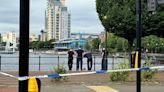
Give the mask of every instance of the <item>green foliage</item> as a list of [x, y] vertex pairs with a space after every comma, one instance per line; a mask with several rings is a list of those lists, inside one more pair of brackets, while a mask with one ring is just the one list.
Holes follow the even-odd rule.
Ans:
[[[131, 75], [131, 72], [113, 72], [111, 73], [110, 74], [110, 80], [113, 81], [127, 81], [133, 78], [129, 75]], [[129, 68], [129, 63], [123, 62], [125, 63], [120, 63], [117, 67], [116, 69], [125, 69]]]
[[92, 40], [91, 43], [91, 48], [94, 50], [98, 50], [99, 48], [100, 43], [100, 39], [98, 38], [96, 38]]
[[[59, 68], [54, 68], [52, 71], [52, 73], [59, 74], [65, 74], [66, 72], [66, 70], [64, 66], [59, 66]], [[64, 80], [65, 81], [69, 79], [65, 76], [63, 77], [59, 76], [61, 77], [56, 77], [52, 78], [52, 81], [59, 81]]]
[[51, 39], [51, 40], [43, 42], [41, 41], [34, 41], [29, 43], [29, 48], [32, 49], [38, 49], [36, 50], [41, 49], [48, 49], [53, 48], [54, 45], [51, 43], [55, 41], [55, 39]]
[[[133, 79], [132, 77], [132, 73], [130, 72], [113, 72], [111, 73], [110, 74], [110, 80], [113, 81], [129, 81]], [[143, 70], [145, 71], [141, 71], [141, 75], [142, 81], [151, 81], [152, 79], [155, 75], [156, 74], [158, 73], [158, 70]], [[121, 63], [115, 68], [118, 69], [125, 69], [129, 68], [129, 63], [123, 62], [125, 63]], [[145, 62], [143, 66], [144, 67], [152, 67], [153, 65], [152, 66], [152, 62], [151, 58], [146, 58]]]
[[149, 53], [150, 52], [155, 52], [156, 49], [156, 52], [163, 52], [164, 48], [164, 38], [161, 38], [154, 35], [149, 35], [151, 36], [147, 36], [143, 38], [142, 39], [142, 43], [141, 44], [143, 49], [147, 49]]
[[[99, 14], [99, 18], [101, 21], [106, 31], [109, 31], [113, 33], [118, 36], [122, 37], [128, 40], [129, 41], [133, 41], [136, 36], [136, 15], [136, 4], [135, 0], [96, 0], [96, 5], [97, 13]], [[147, 4], [147, 0], [142, 0], [142, 30], [143, 28], [142, 36], [144, 36], [152, 34], [159, 36], [164, 36], [163, 30], [164, 24], [164, 10], [163, 12], [164, 5], [162, 5], [158, 6], [158, 8], [155, 14], [151, 14], [148, 10]]]
[[[96, 9], [102, 24], [104, 27], [106, 31], [111, 32], [120, 37], [124, 38], [128, 40], [128, 45], [129, 57], [130, 55], [134, 39], [136, 38], [136, 0], [96, 0]], [[158, 6], [158, 8], [155, 14], [152, 14], [148, 11], [147, 6], [147, 0], [142, 0], [142, 6], [141, 4], [142, 10], [142, 36], [146, 36], [152, 34], [156, 35], [160, 37], [164, 37], [163, 26], [164, 28], [164, 10], [163, 12], [164, 5], [162, 5]]]
[[116, 36], [111, 33], [109, 33], [108, 36], [108, 41], [107, 42], [109, 47], [109, 51], [113, 51], [120, 52], [127, 51], [128, 43], [126, 39]]
[[[144, 70], [146, 71], [141, 71], [142, 82], [143, 81], [151, 81], [155, 74], [158, 73], [158, 70]], [[151, 67], [152, 66], [152, 62], [150, 58], [147, 58], [145, 61], [145, 63], [143, 67]]]
[[91, 48], [90, 43], [89, 45], [89, 41], [87, 41], [85, 45], [85, 49], [88, 50], [92, 49]]
[[99, 13], [99, 18], [101, 21], [105, 29], [106, 30], [111, 32], [118, 36], [122, 37], [128, 40], [129, 41], [133, 41], [133, 40], [135, 37], [135, 23], [136, 25], [135, 18], [136, 18], [135, 15], [135, 0], [96, 0], [97, 9], [98, 15]]
[[78, 48], [79, 46], [78, 40], [76, 43], [75, 41], [75, 48]]
[[[128, 43], [126, 39], [122, 38], [117, 36], [112, 33], [108, 33], [107, 42], [107, 44], [108, 52], [113, 53], [118, 52], [122, 52], [127, 51], [128, 47]], [[103, 46], [101, 47], [105, 47], [105, 42], [101, 44]]]

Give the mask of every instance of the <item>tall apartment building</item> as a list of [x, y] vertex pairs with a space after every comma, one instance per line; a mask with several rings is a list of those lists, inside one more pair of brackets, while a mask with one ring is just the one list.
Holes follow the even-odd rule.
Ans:
[[7, 33], [3, 33], [2, 36], [2, 42], [7, 42], [7, 41], [11, 43], [14, 43], [16, 40], [16, 36], [15, 32], [9, 32]]
[[47, 40], [53, 39], [58, 40], [69, 38], [70, 38], [70, 31], [71, 25], [70, 27], [71, 23], [70, 18], [70, 13], [68, 11], [66, 6], [65, 5], [65, 0], [48, 0], [47, 3], [47, 8], [45, 16], [45, 29], [47, 33]]

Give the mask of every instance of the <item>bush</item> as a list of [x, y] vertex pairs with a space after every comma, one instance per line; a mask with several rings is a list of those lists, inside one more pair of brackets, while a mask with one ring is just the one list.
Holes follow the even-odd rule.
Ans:
[[[131, 74], [131, 72], [113, 72], [111, 73], [110, 74], [110, 80], [113, 81], [126, 81], [133, 78], [130, 76]], [[117, 67], [116, 69], [125, 69], [129, 68], [129, 63], [123, 62], [125, 63], [120, 63]]]
[[[52, 73], [61, 74], [65, 74], [66, 72], [66, 70], [64, 66], [59, 66], [59, 68], [54, 68], [52, 71]], [[59, 81], [64, 80], [65, 82], [68, 78], [65, 76], [61, 77], [60, 75], [60, 77], [56, 77], [52, 78], [52, 81]]]
[[[110, 73], [110, 80], [113, 81], [126, 81], [133, 80], [132, 73], [131, 71], [127, 72], [114, 72]], [[147, 70], [141, 71], [141, 75], [142, 81], [151, 81], [155, 74], [159, 72], [158, 71], [157, 69], [155, 70]], [[152, 64], [152, 60], [150, 58], [146, 58], [145, 60], [145, 64], [144, 62], [143, 67], [152, 67], [153, 65]], [[129, 63], [123, 62], [125, 63], [121, 63], [117, 66], [118, 67], [114, 69], [125, 69], [129, 68]]]
[[[142, 81], [151, 81], [155, 74], [159, 72], [158, 71], [157, 68], [156, 70], [147, 70], [141, 71], [141, 75]], [[144, 67], [149, 67], [154, 66], [152, 64], [152, 60], [150, 58], [146, 58], [145, 62], [143, 66]]]

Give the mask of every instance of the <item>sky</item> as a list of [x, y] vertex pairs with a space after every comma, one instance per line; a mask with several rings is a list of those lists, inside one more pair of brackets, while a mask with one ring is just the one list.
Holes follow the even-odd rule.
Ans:
[[[66, 0], [66, 5], [68, 8], [68, 10], [71, 14], [71, 32], [91, 33], [97, 33], [97, 34], [103, 31], [104, 28], [103, 27], [98, 17], [98, 15], [96, 11], [95, 0]], [[11, 31], [15, 31], [18, 36], [19, 34], [19, 1], [21, 0], [0, 0], [0, 33], [10, 32]], [[47, 0], [30, 0], [30, 33], [36, 33], [37, 35], [39, 34], [41, 29], [44, 29], [45, 21], [45, 15], [46, 5]]]

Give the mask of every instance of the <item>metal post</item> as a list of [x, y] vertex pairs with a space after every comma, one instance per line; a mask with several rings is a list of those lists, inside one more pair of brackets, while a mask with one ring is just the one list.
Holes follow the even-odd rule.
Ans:
[[[20, 0], [20, 22], [19, 26], [20, 32], [19, 38], [20, 36], [19, 55], [19, 75], [20, 77], [24, 76], [28, 76], [29, 74], [29, 8], [30, 0]], [[25, 81], [19, 81], [19, 92], [28, 92], [28, 80], [23, 80]]]
[[58, 57], [58, 70], [59, 68], [59, 55]]
[[[142, 67], [141, 66], [141, 0], [136, 0], [136, 33], [137, 43], [138, 57], [138, 68]], [[137, 71], [136, 75], [137, 73], [136, 78], [137, 78], [136, 81], [136, 86], [137, 84], [136, 89], [137, 92], [141, 92], [141, 71]]]
[[94, 72], [95, 70], [96, 65], [95, 67], [96, 64], [95, 63], [96, 63], [95, 60], [95, 55], [94, 57]]
[[112, 57], [112, 70], [114, 70], [114, 59], [115, 59], [113, 54]]
[[108, 68], [108, 57], [107, 44], [107, 31], [105, 31], [105, 63], [104, 66], [105, 64], [104, 69], [105, 70], [109, 69]]
[[0, 72], [1, 70], [1, 65], [2, 67], [1, 58], [1, 54], [0, 57]]
[[41, 58], [40, 54], [39, 57], [39, 72], [41, 69], [40, 70], [41, 63], [40, 61], [42, 60], [40, 60]]

